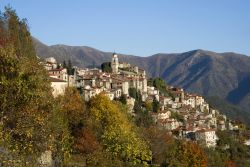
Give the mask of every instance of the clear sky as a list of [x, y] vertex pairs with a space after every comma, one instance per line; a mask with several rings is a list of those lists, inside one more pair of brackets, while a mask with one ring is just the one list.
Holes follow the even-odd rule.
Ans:
[[89, 46], [104, 51], [115, 51], [121, 53], [143, 56], [148, 56], [157, 53], [165, 53], [182, 52], [197, 49], [202, 49], [220, 52], [231, 51], [246, 54], [250, 56], [250, 0], [0, 0], [0, 9], [2, 12], [5, 5], [10, 4], [21, 18], [27, 18], [32, 35], [47, 45], [62, 44], [84, 46]]

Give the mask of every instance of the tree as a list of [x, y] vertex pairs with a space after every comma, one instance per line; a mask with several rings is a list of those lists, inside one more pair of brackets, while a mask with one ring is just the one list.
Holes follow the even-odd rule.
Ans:
[[112, 72], [111, 63], [109, 62], [105, 62], [101, 64], [101, 68], [103, 72], [111, 73]]
[[157, 88], [158, 90], [162, 90], [166, 89], [166, 85], [165, 81], [161, 78], [155, 78], [153, 81], [153, 86]]
[[63, 68], [67, 68], [67, 65], [64, 59], [63, 64]]
[[46, 124], [48, 131], [49, 135], [47, 138], [49, 149], [52, 153], [54, 161], [55, 159], [56, 166], [62, 166], [66, 164], [70, 159], [71, 153], [72, 155], [73, 139], [72, 133], [70, 130], [69, 122], [66, 114], [62, 110], [60, 103], [59, 104], [57, 100], [53, 100], [54, 105], [49, 115], [48, 119], [48, 123]]
[[159, 102], [156, 98], [155, 96], [152, 103], [152, 106], [153, 112], [158, 112], [160, 108], [160, 106]]
[[88, 127], [84, 127], [86, 128], [78, 129], [75, 133], [75, 147], [76, 151], [81, 153], [84, 154], [89, 154], [93, 153], [100, 147], [96, 137], [93, 131]]
[[73, 71], [71, 60], [69, 58], [67, 66], [67, 71], [68, 75], [73, 75], [74, 72]]
[[57, 100], [58, 100], [58, 102], [61, 107], [62, 112], [64, 112], [69, 122], [70, 126], [74, 127], [82, 121], [84, 117], [85, 105], [85, 103], [83, 99], [77, 89], [72, 87], [67, 87], [63, 96], [59, 96]]
[[159, 89], [160, 94], [164, 95], [165, 96], [169, 96], [173, 98], [173, 94], [167, 89], [167, 86], [165, 82], [162, 78], [156, 77], [158, 78], [150, 78], [148, 81], [148, 86], [154, 86], [158, 91]]
[[39, 65], [32, 42], [32, 40], [25, 20], [20, 21], [15, 12], [15, 11], [10, 8], [6, 8], [4, 15], [1, 19], [1, 27], [5, 26], [5, 33], [1, 33], [1, 35], [7, 35], [2, 38], [8, 38], [8, 42], [0, 46], [0, 112], [1, 110], [0, 117], [3, 134], [1, 138], [3, 146], [10, 155], [4, 158], [15, 157], [16, 161], [22, 164], [28, 162], [36, 162], [38, 156], [49, 147], [47, 139], [49, 135], [49, 132], [46, 125], [53, 105], [51, 104], [52, 98], [51, 89], [48, 77], [45, 71], [41, 65]]
[[138, 93], [136, 89], [137, 88], [129, 88], [129, 96], [135, 99], [139, 98], [138, 97]]
[[61, 66], [58, 62], [57, 65], [57, 67], [55, 68], [60, 69], [61, 67]]
[[120, 102], [125, 105], [127, 104], [127, 96], [124, 94], [123, 93], [119, 99]]
[[153, 125], [153, 119], [149, 112], [146, 110], [145, 110], [139, 109], [141, 110], [137, 110], [135, 118], [135, 122], [138, 127], [143, 127], [147, 128]]
[[23, 56], [30, 58], [36, 58], [36, 53], [34, 48], [33, 45], [32, 39], [30, 35], [29, 29], [27, 24], [27, 20], [25, 19], [20, 20], [17, 15], [15, 11], [11, 8], [9, 7], [5, 7], [4, 17], [2, 18], [4, 18], [6, 22], [5, 22], [8, 26], [8, 37], [13, 45], [15, 46], [15, 52], [18, 57]]
[[[71, 152], [70, 150], [74, 149], [79, 152], [84, 153], [89, 152], [85, 150], [87, 150], [92, 147], [91, 145], [87, 146], [92, 142], [84, 143], [83, 142], [84, 139], [89, 139], [89, 138], [93, 139], [94, 144], [92, 143], [94, 146], [95, 144], [94, 138], [88, 128], [84, 128], [86, 116], [85, 102], [84, 101], [77, 89], [72, 87], [68, 87], [67, 89], [66, 87], [65, 93], [63, 96], [59, 96], [56, 100], [56, 104], [58, 104], [59, 111], [60, 111], [63, 116], [63, 125], [65, 129], [65, 133], [67, 134], [65, 137], [66, 141], [64, 142], [66, 146], [68, 156]], [[89, 136], [85, 133], [90, 132]]]
[[[229, 167], [237, 167], [235, 163], [233, 161], [229, 160], [226, 162], [226, 166]], [[248, 163], [248, 165], [249, 165], [249, 164]]]
[[92, 68], [96, 68], [96, 63], [93, 59], [92, 64]]
[[145, 105], [146, 110], [149, 112], [150, 112], [154, 109], [153, 108], [152, 102], [147, 100], [144, 105]]
[[178, 121], [183, 122], [184, 121], [184, 117], [177, 112], [171, 112], [171, 118], [176, 119]]
[[151, 165], [154, 166], [163, 166], [165, 165], [167, 152], [169, 152], [170, 148], [175, 141], [174, 141], [173, 137], [168, 134], [165, 130], [162, 130], [155, 126], [150, 126], [150, 127], [142, 129], [142, 134], [149, 142], [150, 148], [152, 152], [152, 160]]
[[136, 129], [133, 124], [129, 121], [127, 116], [126, 111], [121, 111], [120, 106], [109, 100], [109, 98], [103, 94], [99, 94], [90, 100], [90, 113], [92, 120], [93, 125], [95, 129], [98, 129], [97, 135], [103, 146], [105, 150], [109, 153], [114, 157], [117, 157], [123, 161], [129, 164], [147, 164], [151, 159], [151, 153], [146, 142], [137, 135]]
[[154, 86], [153, 83], [154, 79], [153, 78], [149, 78], [147, 82], [147, 85], [150, 86]]
[[224, 149], [224, 151], [221, 151], [217, 149], [210, 148], [206, 148], [205, 151], [208, 161], [208, 167], [221, 166], [229, 166], [227, 165], [226, 165], [228, 160], [229, 160], [229, 154], [226, 153]]
[[135, 88], [129, 88], [129, 96], [133, 98], [137, 101], [138, 105], [140, 105], [141, 107], [142, 103], [142, 99], [141, 92]]
[[178, 141], [176, 140], [175, 142], [170, 145], [169, 145], [167, 154], [166, 155], [166, 166], [182, 166], [191, 167], [189, 166], [196, 167], [206, 167], [207, 165], [207, 158], [204, 152], [197, 144], [190, 142], [182, 141]]

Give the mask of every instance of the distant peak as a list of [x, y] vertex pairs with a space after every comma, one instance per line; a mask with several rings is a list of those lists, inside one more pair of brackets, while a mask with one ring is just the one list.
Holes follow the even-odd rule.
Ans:
[[203, 52], [205, 50], [200, 49], [197, 49], [193, 51], [199, 52]]
[[206, 55], [213, 56], [217, 56], [220, 54], [218, 53], [206, 50], [201, 49], [198, 49], [190, 51], [190, 53], [194, 53], [193, 54], [198, 56], [199, 55]]
[[190, 52], [199, 53], [203, 53], [208, 51], [206, 51], [201, 49], [197, 49]]

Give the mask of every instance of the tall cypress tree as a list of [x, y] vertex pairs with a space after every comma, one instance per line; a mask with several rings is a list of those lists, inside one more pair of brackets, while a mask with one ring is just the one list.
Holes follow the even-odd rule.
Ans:
[[68, 75], [72, 75], [72, 64], [70, 58], [68, 61], [67, 69]]
[[67, 68], [67, 65], [64, 59], [63, 64], [63, 68]]
[[159, 100], [158, 102], [155, 96], [152, 103], [153, 111], [154, 112], [158, 112], [158, 111], [160, 108]]

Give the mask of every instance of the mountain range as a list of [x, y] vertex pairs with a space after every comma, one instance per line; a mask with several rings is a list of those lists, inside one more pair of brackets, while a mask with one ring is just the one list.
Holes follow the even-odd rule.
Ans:
[[[217, 97], [217, 104], [219, 98], [222, 102], [220, 103], [229, 103], [237, 106], [236, 109], [240, 114], [246, 115], [250, 114], [250, 57], [232, 52], [218, 53], [199, 49], [182, 53], [175, 53], [169, 54], [161, 53], [146, 57], [142, 57], [131, 55], [118, 54], [119, 58], [119, 61], [129, 62], [130, 64], [139, 66], [141, 68], [145, 69], [149, 77], [160, 77], [164, 79], [167, 84], [184, 88], [186, 91], [200, 94], [206, 97]], [[47, 46], [35, 38], [33, 39], [37, 54], [40, 58], [55, 57], [60, 62], [71, 60], [72, 64], [81, 67], [99, 67], [103, 62], [107, 62], [111, 60], [112, 52], [105, 52], [86, 46], [77, 46], [57, 45]], [[246, 121], [250, 123], [250, 118]], [[244, 115], [241, 118], [246, 119]]]

